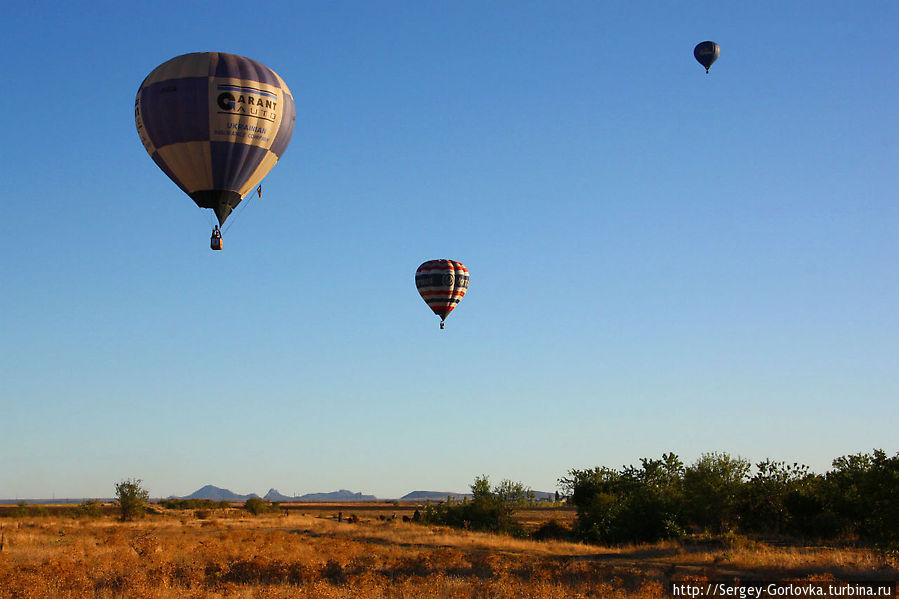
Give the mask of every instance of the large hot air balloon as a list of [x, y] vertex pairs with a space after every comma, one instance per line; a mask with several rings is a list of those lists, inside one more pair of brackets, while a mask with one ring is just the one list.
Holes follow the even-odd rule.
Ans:
[[182, 55], [165, 62], [150, 73], [139, 87], [135, 103], [136, 126], [145, 148], [162, 171], [200, 207], [212, 209], [221, 225], [246, 195], [255, 188], [283, 154], [291, 138], [295, 121], [295, 105], [290, 91], [279, 75], [261, 63], [237, 55], [218, 52], [201, 52]]
[[694, 57], [706, 70], [708, 74], [710, 66], [716, 61], [720, 53], [720, 48], [718, 44], [712, 41], [704, 41], [695, 46], [694, 51]]
[[466, 292], [469, 284], [469, 273], [466, 267], [458, 261], [440, 259], [424, 262], [417, 270], [415, 276], [416, 287], [424, 300], [432, 310], [436, 314], [441, 318], [440, 329], [444, 329], [444, 321], [462, 299]]

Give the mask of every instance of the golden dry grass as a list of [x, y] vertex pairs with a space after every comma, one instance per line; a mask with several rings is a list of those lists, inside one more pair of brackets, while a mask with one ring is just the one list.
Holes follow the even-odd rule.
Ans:
[[539, 542], [372, 518], [357, 524], [338, 523], [328, 514], [246, 517], [237, 511], [200, 521], [190, 511], [124, 524], [111, 519], [75, 520], [59, 517], [2, 519], [4, 544], [0, 557], [0, 599], [51, 597], [241, 598], [322, 597], [346, 598], [567, 597], [665, 597], [670, 577], [700, 579], [727, 577], [803, 577], [896, 579], [897, 572], [874, 553], [858, 549], [780, 548], [744, 540], [716, 548], [668, 543], [630, 547], [605, 548], [565, 542]]

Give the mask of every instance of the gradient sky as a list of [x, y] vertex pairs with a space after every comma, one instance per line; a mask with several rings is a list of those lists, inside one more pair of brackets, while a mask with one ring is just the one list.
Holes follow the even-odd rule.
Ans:
[[[242, 493], [307, 493], [345, 488], [391, 498], [419, 489], [462, 491], [481, 473], [551, 491], [570, 468], [628, 465], [671, 450], [690, 463], [703, 452], [724, 451], [747, 458], [799, 461], [822, 473], [836, 456], [879, 448], [899, 452], [899, 201], [899, 110], [899, 2], [335, 2], [199, 3], [163, 1], [139, 8], [131, 2], [20, 3], [4, 9], [3, 171], [8, 188], [0, 214], [0, 498], [113, 496], [116, 481], [141, 477], [152, 496], [184, 495], [209, 482]], [[214, 50], [246, 55], [275, 69], [290, 86], [298, 108], [292, 145], [263, 183], [264, 194], [230, 219], [223, 253], [208, 250], [209, 217], [166, 178], [145, 152], [134, 129], [133, 102], [140, 83], [155, 66], [182, 53]], [[416, 266], [433, 257], [461, 260], [471, 271], [470, 291], [442, 331], [413, 286]], [[708, 38], [721, 44], [721, 56], [708, 76], [692, 57], [693, 45]]]

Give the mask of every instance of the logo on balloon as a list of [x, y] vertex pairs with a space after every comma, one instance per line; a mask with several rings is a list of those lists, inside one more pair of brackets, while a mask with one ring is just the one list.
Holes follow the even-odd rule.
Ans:
[[218, 95], [218, 105], [221, 109], [226, 110], [233, 110], [235, 107], [236, 98], [230, 93], [226, 92]]
[[215, 100], [221, 114], [234, 114], [264, 119], [272, 122], [276, 122], [277, 98], [275, 94], [258, 89], [227, 85], [218, 85], [220, 92]]

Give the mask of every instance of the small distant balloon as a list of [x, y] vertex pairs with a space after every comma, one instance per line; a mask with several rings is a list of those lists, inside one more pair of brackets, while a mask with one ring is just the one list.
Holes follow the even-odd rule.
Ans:
[[718, 59], [720, 52], [720, 48], [718, 44], [712, 41], [703, 41], [694, 47], [694, 57], [706, 70], [708, 74], [710, 66]]
[[443, 329], [445, 320], [458, 304], [466, 293], [469, 283], [469, 273], [466, 267], [458, 261], [444, 259], [428, 260], [420, 265], [415, 274], [415, 280], [416, 286], [421, 296], [434, 313], [441, 318], [440, 328]]

